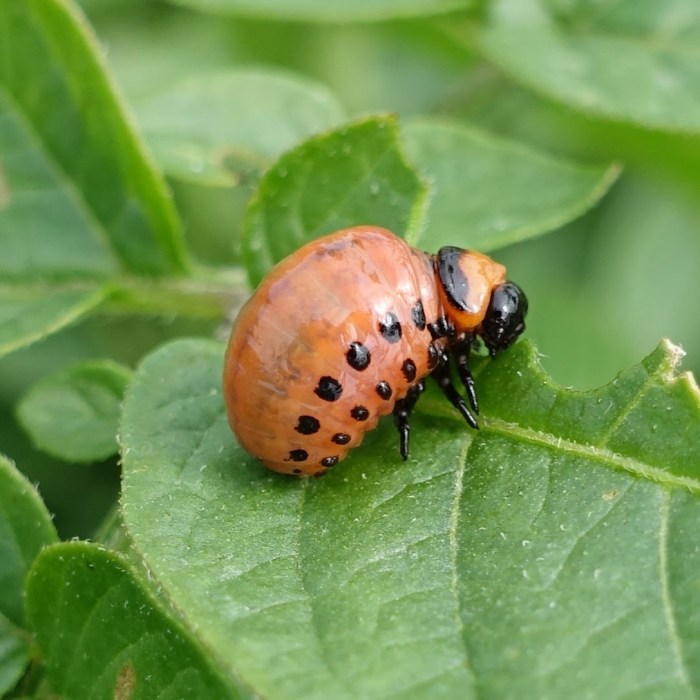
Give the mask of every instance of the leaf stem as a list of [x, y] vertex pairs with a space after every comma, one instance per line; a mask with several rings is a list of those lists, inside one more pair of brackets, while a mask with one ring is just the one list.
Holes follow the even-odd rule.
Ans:
[[170, 278], [149, 280], [133, 278], [122, 278], [110, 283], [108, 296], [102, 307], [107, 313], [173, 315], [206, 320], [219, 320], [233, 314], [248, 296], [243, 272], [235, 269], [228, 269], [223, 271], [206, 270], [206, 275], [184, 278]]

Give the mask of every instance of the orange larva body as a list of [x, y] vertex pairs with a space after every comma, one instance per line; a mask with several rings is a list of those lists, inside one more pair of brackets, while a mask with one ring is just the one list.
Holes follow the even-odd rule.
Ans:
[[[435, 326], [446, 318], [444, 296], [436, 283], [436, 258], [415, 249], [389, 231], [372, 227], [356, 227], [313, 241], [282, 261], [269, 273], [235, 320], [225, 360], [224, 393], [229, 421], [242, 446], [274, 471], [300, 475], [318, 475], [344, 458], [386, 414], [435, 368], [449, 339], [436, 337]], [[468, 333], [478, 329], [485, 315], [492, 289], [504, 280], [504, 267], [479, 254], [470, 254], [466, 274], [472, 269], [469, 287], [469, 303], [459, 331]]]

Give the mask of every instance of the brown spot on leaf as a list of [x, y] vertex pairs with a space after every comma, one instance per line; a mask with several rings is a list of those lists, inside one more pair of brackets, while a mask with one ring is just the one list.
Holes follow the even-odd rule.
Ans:
[[133, 666], [130, 662], [121, 667], [117, 676], [114, 688], [114, 696], [115, 700], [130, 700], [134, 695], [136, 683], [136, 674]]

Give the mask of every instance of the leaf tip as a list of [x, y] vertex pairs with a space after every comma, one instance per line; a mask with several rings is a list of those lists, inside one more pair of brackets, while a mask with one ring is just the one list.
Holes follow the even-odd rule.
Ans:
[[[646, 357], [643, 362], [647, 369], [651, 373], [656, 373], [665, 383], [671, 383], [677, 380], [679, 375], [678, 371], [686, 354], [682, 347], [674, 343], [669, 338], [662, 338], [655, 350]], [[692, 373], [688, 372], [683, 374], [688, 374], [692, 377]]]

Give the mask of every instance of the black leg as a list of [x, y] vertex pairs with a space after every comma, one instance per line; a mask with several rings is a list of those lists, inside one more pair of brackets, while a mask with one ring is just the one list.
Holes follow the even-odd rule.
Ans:
[[475, 414], [479, 414], [477, 395], [476, 396], [475, 382], [469, 367], [470, 347], [470, 343], [462, 344], [455, 353], [455, 358], [458, 374], [463, 385], [464, 385], [469, 402]]
[[400, 436], [400, 452], [404, 461], [408, 459], [409, 449], [409, 435], [410, 427], [408, 419], [420, 395], [425, 390], [425, 385], [424, 380], [420, 380], [417, 384], [413, 385], [408, 391], [406, 397], [396, 402], [393, 412], [395, 424]]
[[443, 352], [442, 358], [440, 363], [435, 369], [432, 374], [443, 392], [447, 398], [452, 404], [462, 415], [468, 424], [474, 429], [478, 429], [478, 424], [462, 396], [458, 392], [453, 385], [449, 365], [449, 356]]

